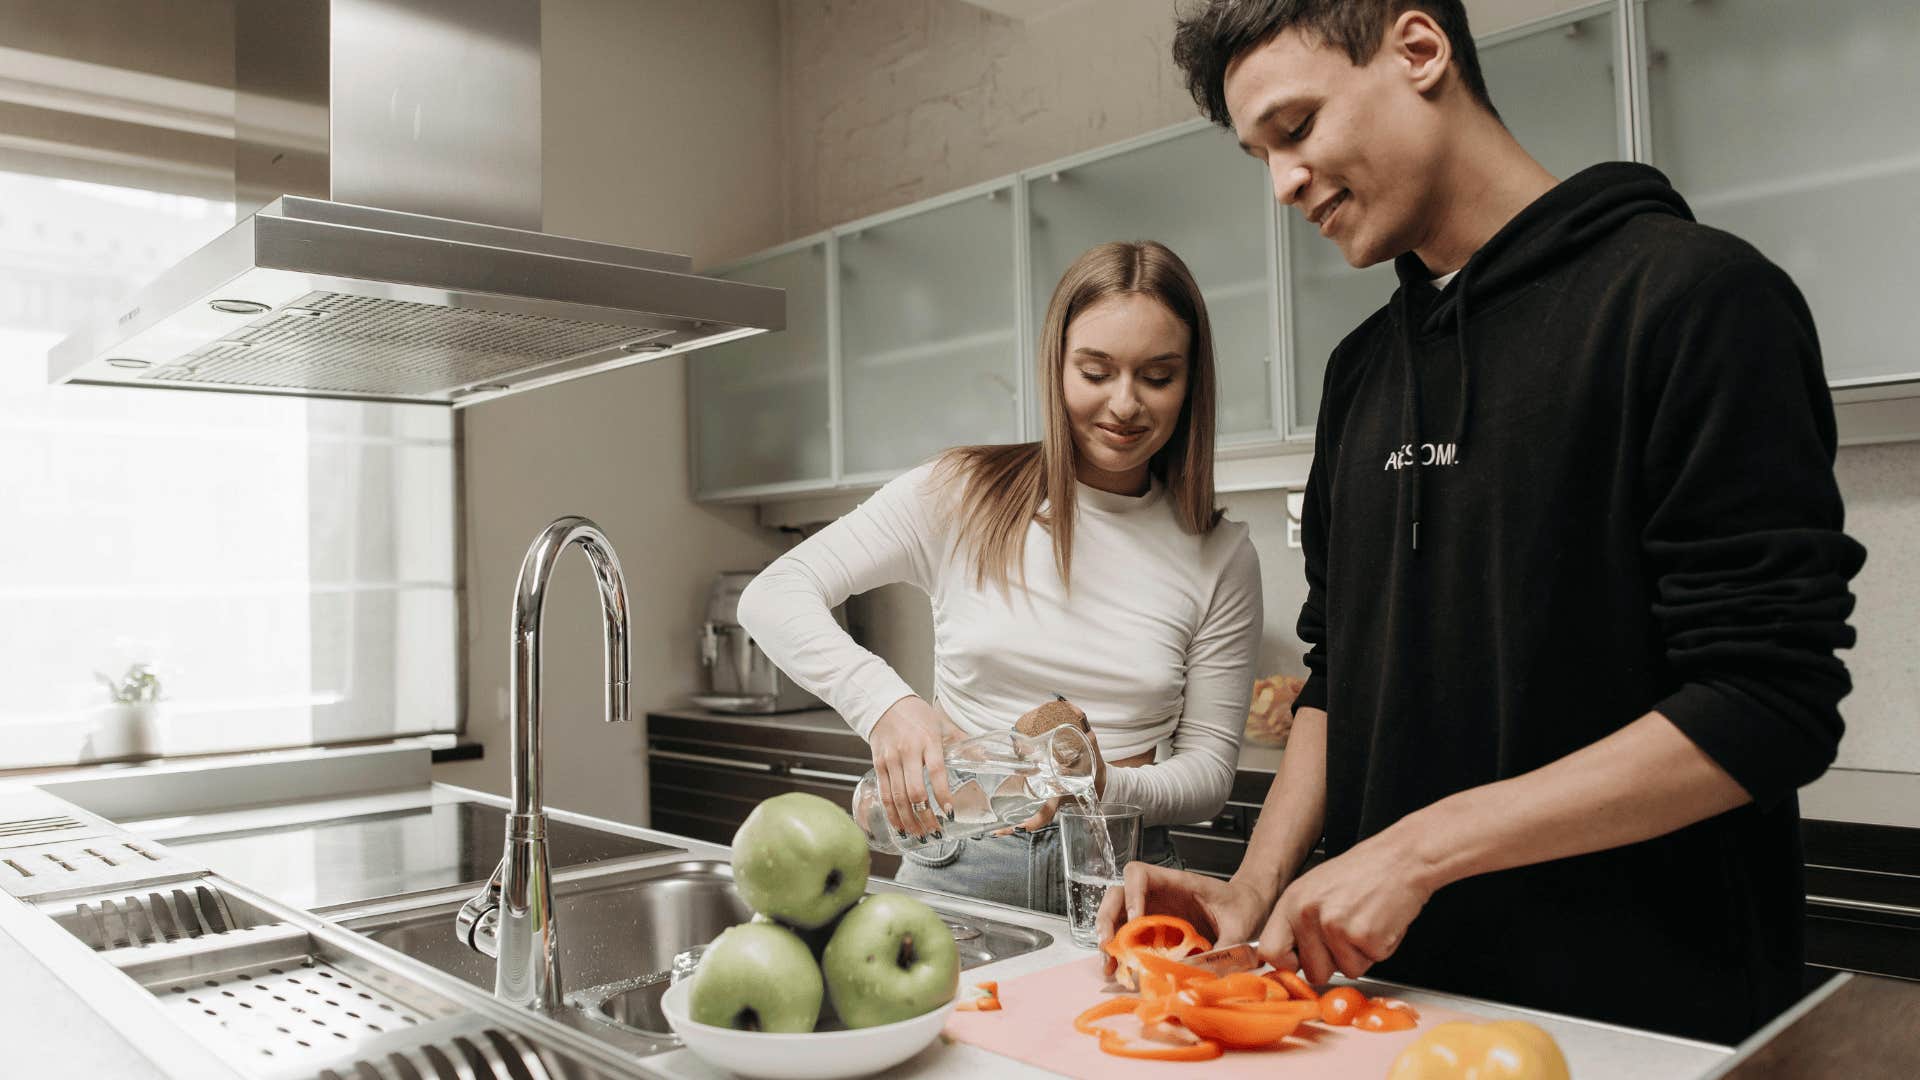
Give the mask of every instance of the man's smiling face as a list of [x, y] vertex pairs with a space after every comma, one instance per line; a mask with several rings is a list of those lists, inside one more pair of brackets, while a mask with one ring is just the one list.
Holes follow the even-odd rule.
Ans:
[[1395, 40], [1407, 32], [1407, 19], [1397, 20], [1371, 61], [1356, 66], [1344, 51], [1290, 29], [1236, 59], [1227, 69], [1223, 88], [1234, 131], [1244, 150], [1267, 165], [1278, 202], [1294, 208], [1338, 246], [1350, 265], [1371, 266], [1413, 249], [1432, 231], [1434, 195], [1429, 179], [1437, 171], [1445, 144], [1440, 114], [1422, 92], [1435, 76], [1418, 65], [1431, 42], [1416, 41], [1411, 54]]

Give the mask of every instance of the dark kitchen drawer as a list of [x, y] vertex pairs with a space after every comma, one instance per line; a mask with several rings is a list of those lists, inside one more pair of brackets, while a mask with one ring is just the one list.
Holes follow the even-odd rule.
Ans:
[[1170, 829], [1175, 848], [1190, 870], [1216, 877], [1228, 878], [1237, 870], [1246, 850], [1245, 842], [1208, 833], [1188, 831], [1183, 825]]
[[1920, 981], [1920, 911], [1822, 903], [1809, 899], [1806, 911], [1806, 951], [1808, 964]]
[[852, 759], [788, 749], [776, 749], [719, 742], [656, 738], [649, 741], [649, 755], [664, 755], [692, 760], [705, 760], [754, 771], [769, 771], [844, 784], [851, 788], [872, 765], [868, 759]]
[[766, 722], [767, 718], [752, 722], [731, 722], [725, 719], [706, 717], [697, 719], [660, 713], [648, 713], [648, 737], [651, 744], [660, 745], [667, 741], [699, 743], [762, 751], [796, 753], [809, 756], [830, 757], [865, 762], [861, 770], [871, 766], [870, 749], [865, 741], [848, 729], [825, 731], [803, 726], [788, 727]]
[[650, 781], [658, 802], [669, 791], [697, 801], [706, 796], [745, 801], [749, 811], [762, 800], [788, 792], [802, 791], [815, 794], [843, 808], [849, 807], [855, 784], [812, 772], [796, 775], [792, 770], [766, 770], [724, 766], [711, 761], [696, 760], [667, 751], [656, 751], [649, 753]]
[[[697, 759], [683, 751], [655, 748], [649, 752], [651, 815], [653, 828], [729, 846], [736, 831], [756, 806], [764, 799], [797, 790], [812, 793], [844, 808], [850, 804], [854, 784], [835, 777], [795, 775], [795, 770], [761, 767], [702, 756]], [[899, 857], [871, 852], [873, 875], [891, 878], [899, 866]]]

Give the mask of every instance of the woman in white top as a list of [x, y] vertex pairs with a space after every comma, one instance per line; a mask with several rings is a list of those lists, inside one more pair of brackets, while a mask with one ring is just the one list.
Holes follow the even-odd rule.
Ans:
[[[1144, 808], [1141, 858], [1177, 866], [1164, 825], [1207, 820], [1222, 808], [1232, 783], [1263, 619], [1258, 563], [1244, 524], [1225, 521], [1213, 502], [1215, 367], [1205, 303], [1186, 266], [1162, 244], [1101, 244], [1075, 260], [1055, 289], [1038, 342], [1045, 437], [1038, 443], [957, 448], [904, 475], [769, 566], [740, 597], [739, 619], [779, 668], [837, 710], [869, 742], [890, 819], [902, 832], [935, 837], [952, 807], [944, 778], [943, 741], [1010, 728], [1022, 713], [1061, 694], [1084, 711], [1106, 764], [1098, 783], [1100, 801]], [[909, 857], [898, 880], [1059, 913], [1066, 893], [1051, 808], [1047, 806], [1011, 834], [969, 839], [944, 864]], [[857, 645], [828, 613], [847, 596], [906, 581], [931, 595], [935, 628], [935, 701], [923, 701], [882, 659]]]

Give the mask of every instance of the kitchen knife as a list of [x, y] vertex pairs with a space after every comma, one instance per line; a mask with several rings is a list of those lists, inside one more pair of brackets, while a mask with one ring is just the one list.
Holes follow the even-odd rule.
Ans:
[[1258, 941], [1244, 943], [1220, 948], [1183, 958], [1180, 963], [1203, 968], [1218, 976], [1251, 970], [1263, 966], [1257, 955]]

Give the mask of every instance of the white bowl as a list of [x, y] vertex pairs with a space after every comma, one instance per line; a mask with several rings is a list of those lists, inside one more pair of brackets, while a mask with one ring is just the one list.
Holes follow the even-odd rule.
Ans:
[[829, 1080], [833, 1078], [866, 1076], [893, 1067], [914, 1056], [939, 1037], [954, 1000], [915, 1018], [863, 1029], [794, 1033], [748, 1032], [698, 1023], [689, 1018], [688, 1003], [692, 980], [672, 984], [662, 997], [662, 1011], [686, 1048], [708, 1064], [742, 1076], [778, 1080]]

